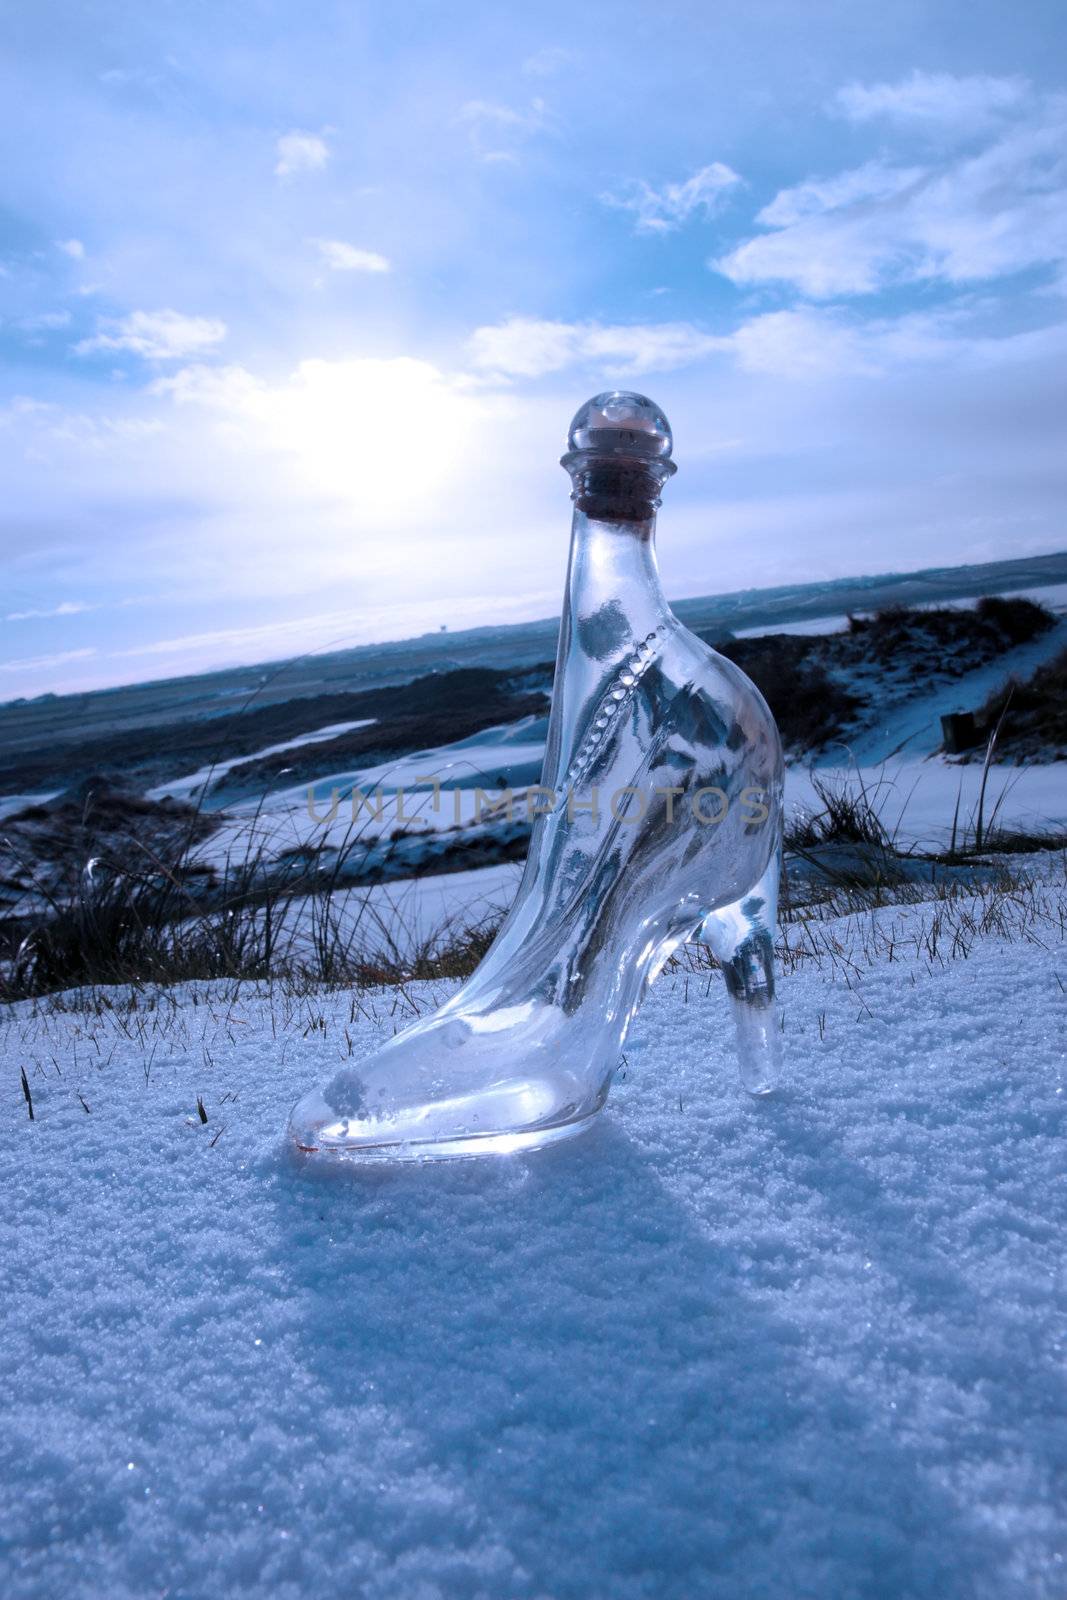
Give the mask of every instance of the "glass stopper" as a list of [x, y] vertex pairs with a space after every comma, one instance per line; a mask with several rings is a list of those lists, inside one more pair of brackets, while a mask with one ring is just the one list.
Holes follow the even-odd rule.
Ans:
[[666, 461], [671, 457], [673, 442], [670, 426], [660, 408], [644, 395], [626, 391], [609, 391], [596, 395], [580, 407], [571, 424], [568, 439], [568, 450], [652, 460]]

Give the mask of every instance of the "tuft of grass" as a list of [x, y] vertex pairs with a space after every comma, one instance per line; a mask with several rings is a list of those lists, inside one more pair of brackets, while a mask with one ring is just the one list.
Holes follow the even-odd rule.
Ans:
[[54, 886], [37, 884], [41, 907], [0, 921], [0, 1002], [21, 1000], [81, 987], [98, 988], [119, 985], [153, 988], [194, 981], [254, 981], [283, 979], [298, 985], [350, 986], [360, 989], [469, 975], [492, 943], [500, 918], [450, 919], [426, 934], [417, 933], [400, 907], [380, 907], [371, 895], [345, 884], [345, 866], [361, 830], [353, 828], [322, 863], [279, 879], [266, 870], [271, 840], [256, 820], [249, 826], [242, 855], [228, 860], [212, 886], [207, 905], [190, 858], [199, 834], [193, 828], [165, 854], [131, 843], [132, 862], [93, 855], [73, 881], [68, 873]]
[[812, 770], [810, 779], [821, 806], [820, 810], [800, 817], [787, 824], [784, 843], [786, 850], [799, 855], [825, 844], [858, 844], [886, 852], [893, 851], [893, 842], [882, 821], [873, 797], [860, 778], [856, 783], [833, 781]]

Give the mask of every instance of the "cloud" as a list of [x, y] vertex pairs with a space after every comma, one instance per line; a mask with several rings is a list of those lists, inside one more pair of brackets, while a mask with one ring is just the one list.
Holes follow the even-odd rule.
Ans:
[[[130, 444], [143, 445], [145, 441], [163, 431], [163, 424], [158, 418], [135, 413], [112, 415], [101, 412], [73, 411], [54, 402], [44, 402], [25, 396], [16, 396], [6, 407], [0, 408], [0, 428], [7, 429], [23, 448], [27, 460], [40, 462], [54, 455], [56, 447], [74, 446], [80, 454], [99, 457], [115, 452], [119, 453]], [[133, 405], [137, 405], [137, 397], [130, 397]]]
[[546, 127], [547, 113], [545, 102], [540, 98], [533, 98], [528, 108], [520, 109], [501, 103], [477, 99], [466, 102], [460, 109], [457, 120], [468, 128], [472, 146], [481, 159], [488, 162], [517, 162], [516, 146]]
[[811, 376], [827, 372], [870, 370], [872, 363], [857, 329], [839, 316], [807, 310], [764, 314], [745, 323], [728, 335], [710, 334], [688, 323], [621, 325], [540, 321], [516, 316], [500, 324], [477, 328], [467, 343], [473, 367], [495, 379], [534, 379], [576, 368], [607, 376], [625, 376], [673, 370], [725, 354], [745, 371]]
[[27, 395], [15, 395], [7, 405], [0, 410], [0, 426], [7, 427], [26, 421], [39, 418], [56, 411], [55, 403], [43, 401]]
[[79, 239], [72, 238], [65, 240], [56, 240], [56, 248], [74, 260], [82, 260], [85, 256], [85, 246]]
[[83, 340], [74, 346], [75, 353], [85, 355], [101, 350], [128, 350], [149, 360], [183, 359], [203, 352], [221, 343], [227, 332], [226, 323], [217, 319], [185, 315], [169, 308], [153, 312], [136, 311], [104, 325], [112, 330]]
[[788, 228], [811, 216], [821, 216], [866, 202], [892, 199], [925, 178], [928, 169], [921, 167], [902, 168], [889, 166], [879, 159], [830, 178], [812, 178], [781, 192], [758, 213], [757, 220], [765, 226]]
[[1052, 96], [978, 150], [937, 164], [894, 166], [879, 161], [781, 191], [755, 220], [767, 230], [709, 264], [737, 284], [788, 283], [813, 300], [873, 293], [894, 284], [932, 282], [961, 286], [1036, 268], [1062, 268], [1067, 261], [1067, 100]]
[[601, 203], [634, 213], [637, 231], [666, 232], [678, 228], [698, 211], [709, 217], [722, 207], [729, 192], [743, 181], [737, 173], [721, 162], [714, 162], [697, 171], [681, 183], [671, 183], [658, 190], [641, 179], [619, 194], [601, 194]]
[[1030, 84], [1022, 77], [963, 76], [914, 70], [910, 76], [897, 82], [869, 85], [851, 84], [839, 90], [832, 105], [854, 123], [880, 119], [965, 133], [985, 127], [990, 123], [1025, 106], [1032, 93]]
[[945, 371], [978, 371], [1012, 364], [1023, 368], [1039, 355], [1055, 358], [1057, 351], [1067, 355], [1067, 322], [1011, 334], [992, 335], [981, 327], [980, 308], [947, 307], [890, 318], [864, 318], [845, 308], [806, 307], [761, 314], [738, 326], [727, 342], [740, 370], [803, 383], [811, 379], [898, 374], [915, 378], [935, 367]]
[[391, 263], [386, 257], [378, 253], [360, 248], [343, 241], [323, 239], [316, 239], [315, 243], [326, 265], [333, 271], [345, 272], [388, 273], [391, 269]]
[[53, 311], [31, 314], [19, 319], [18, 324], [19, 328], [31, 334], [60, 329], [69, 325], [72, 319], [71, 313], [66, 310]]
[[1067, 349], [1067, 322], [1008, 336], [991, 336], [981, 324], [981, 307], [959, 308], [951, 306], [895, 317], [869, 318], [842, 307], [803, 306], [751, 316], [726, 334], [711, 333], [689, 323], [614, 325], [541, 321], [514, 316], [503, 323], [476, 329], [467, 343], [473, 367], [493, 380], [534, 379], [572, 369], [585, 369], [590, 375], [631, 376], [680, 369], [718, 358], [737, 371], [805, 383], [833, 378], [905, 373], [934, 365], [973, 369], [1029, 360], [1037, 350]]
[[274, 170], [277, 177], [287, 179], [302, 173], [318, 170], [325, 166], [332, 152], [322, 136], [294, 129], [279, 138], [276, 145], [277, 161]]
[[47, 670], [76, 661], [95, 657], [98, 653], [95, 647], [82, 648], [28, 658], [17, 658], [0, 662], [0, 671], [14, 672]]
[[522, 62], [522, 71], [528, 75], [538, 77], [548, 77], [553, 75], [571, 62], [574, 58], [572, 52], [560, 46], [548, 46], [534, 53]]
[[43, 609], [32, 609], [8, 613], [4, 619], [8, 622], [15, 622], [46, 619], [77, 615], [95, 609], [95, 607], [84, 601], [64, 601], [51, 608]]
[[554, 322], [514, 316], [503, 323], [476, 328], [467, 343], [472, 364], [480, 372], [510, 378], [535, 378], [580, 365], [616, 375], [667, 370], [689, 364], [729, 345], [726, 339], [702, 333], [687, 322], [640, 325]]
[[877, 370], [879, 363], [861, 324], [838, 313], [804, 308], [799, 310], [770, 312], [753, 318], [740, 326], [731, 337], [730, 345], [737, 364], [743, 371], [802, 381], [844, 373], [868, 373]]
[[[108, 405], [141, 403], [166, 416], [166, 430], [149, 442], [130, 437], [120, 461], [72, 446], [55, 446], [42, 473], [39, 456], [10, 451], [5, 525], [21, 563], [22, 603], [41, 605], [73, 595], [127, 596], [132, 581], [165, 595], [166, 621], [145, 637], [108, 612], [54, 626], [100, 648], [95, 659], [17, 669], [5, 681], [10, 695], [128, 680], [142, 641], [144, 672], [159, 675], [365, 639], [408, 636], [424, 627], [548, 615], [559, 596], [542, 597], [547, 546], [564, 559], [566, 485], [547, 469], [581, 393], [604, 387], [601, 348], [642, 338], [641, 359], [698, 357], [672, 375], [663, 398], [682, 439], [663, 552], [672, 594], [704, 593], [751, 583], [752, 549], [758, 549], [763, 582], [789, 582], [801, 575], [906, 567], [1055, 548], [1064, 475], [1055, 404], [1067, 348], [1067, 325], [995, 340], [986, 336], [996, 320], [969, 299], [970, 310], [877, 320], [851, 308], [812, 306], [751, 316], [726, 336], [675, 322], [640, 327], [512, 319], [555, 347], [551, 376], [536, 386], [486, 372], [472, 389], [425, 361], [351, 359], [302, 363], [289, 375], [202, 362], [159, 376], [144, 390], [108, 391]], [[11, 427], [53, 426], [54, 411], [21, 403], [13, 412]], [[499, 507], [506, 503], [514, 537], [499, 539]], [[321, 620], [347, 593], [351, 615]], [[411, 438], [420, 440], [420, 472], [410, 472]]]

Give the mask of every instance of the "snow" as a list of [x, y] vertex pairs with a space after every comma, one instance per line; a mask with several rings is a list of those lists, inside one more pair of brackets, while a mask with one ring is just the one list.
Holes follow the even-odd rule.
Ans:
[[[399, 757], [374, 766], [329, 773], [310, 786], [307, 782], [279, 791], [268, 800], [272, 808], [307, 809], [309, 789], [318, 808], [329, 806], [334, 789], [347, 796], [354, 786], [371, 795], [377, 790], [389, 796], [402, 789], [412, 795], [431, 792], [434, 779], [443, 790], [512, 787], [538, 782], [542, 768], [547, 719], [529, 716], [517, 722], [490, 727], [470, 738]], [[245, 803], [245, 809], [252, 810], [261, 800]]]
[[[1067, 647], [1067, 620], [1063, 620], [1043, 634], [997, 656], [991, 661], [919, 694], [909, 687], [898, 699], [886, 691], [880, 724], [867, 729], [848, 742], [848, 758], [861, 765], [873, 765], [904, 753], [911, 759], [932, 755], [942, 744], [941, 716], [955, 712], [979, 709], [993, 693], [1004, 686], [1013, 676], [1025, 681]], [[848, 684], [847, 674], [841, 680]]]
[[520, 862], [507, 862], [450, 874], [434, 874], [361, 888], [334, 890], [325, 909], [322, 897], [293, 896], [277, 912], [292, 935], [292, 955], [313, 957], [319, 931], [328, 926], [336, 951], [353, 950], [372, 954], [381, 949], [401, 961], [412, 960], [418, 952], [444, 948], [464, 931], [500, 921], [515, 896], [524, 865]]
[[57, 797], [61, 791], [49, 791], [45, 792], [23, 793], [0, 797], [0, 822], [28, 808], [46, 804]]
[[848, 628], [850, 619], [844, 614], [834, 616], [810, 618], [795, 622], [773, 623], [733, 630], [732, 636], [736, 639], [747, 639], [778, 635], [807, 636], [821, 636], [844, 631]]
[[[921, 761], [904, 759], [867, 767], [817, 768], [813, 777], [835, 789], [847, 787], [856, 794], [862, 788], [887, 831], [901, 849], [941, 849], [949, 843], [958, 800], [958, 842], [973, 836], [984, 772], [980, 762], [958, 765], [941, 760]], [[987, 831], [995, 813], [996, 828], [1040, 831], [1067, 830], [1067, 762], [1019, 767], [992, 763], [985, 782], [984, 821]], [[786, 815], [822, 810], [810, 770], [791, 768], [786, 773]]]
[[[199, 852], [204, 860], [220, 865], [227, 857], [238, 859], [249, 849], [248, 818], [253, 820], [258, 845], [276, 849], [328, 844], [338, 849], [412, 822], [428, 832], [478, 822], [483, 804], [475, 789], [492, 792], [506, 786], [517, 792], [540, 780], [547, 720], [529, 716], [517, 722], [489, 728], [465, 740], [433, 748], [368, 768], [339, 771], [229, 807], [229, 817]], [[950, 835], [957, 794], [962, 784], [961, 822], [966, 819], [963, 807], [976, 805], [981, 763], [962, 768], [936, 755], [942, 743], [941, 717], [951, 711], [979, 706], [1013, 674], [1025, 679], [1067, 645], [1067, 620], [1044, 634], [955, 679], [924, 692], [905, 689], [896, 700], [887, 691], [881, 723], [824, 752], [816, 763], [825, 777], [843, 770], [886, 796], [894, 823], [898, 819], [891, 792], [919, 787], [913, 806], [924, 816], [923, 839], [935, 831], [940, 844]], [[1061, 762], [1039, 767], [994, 769], [990, 795], [1010, 789], [1000, 821], [1067, 823], [1067, 799]], [[813, 794], [807, 768], [798, 763], [786, 773], [789, 800], [805, 804]], [[383, 795], [380, 821], [365, 807], [353, 818], [351, 789]], [[436, 795], [429, 785], [436, 778], [443, 792]]]
[[146, 791], [146, 798], [154, 800], [169, 798], [192, 800], [197, 798], [205, 785], [216, 783], [222, 776], [238, 766], [276, 754], [333, 739], [347, 732], [373, 725], [375, 718], [335, 723], [284, 741], [266, 746], [252, 753], [214, 762], [186, 776], [170, 780]]
[[[899, 759], [879, 766], [818, 768], [815, 777], [836, 787], [863, 788], [900, 848], [944, 848], [949, 842], [959, 799], [959, 841], [972, 834], [982, 776], [981, 765]], [[402, 946], [413, 933], [416, 944], [448, 918], [458, 925], [480, 923], [488, 912], [505, 909], [519, 877], [515, 863], [405, 880], [369, 890], [362, 888], [334, 894], [331, 918], [350, 929], [364, 899], [372, 909], [363, 926], [377, 925], [393, 905], [403, 910], [392, 922]], [[262, 850], [268, 857], [284, 850], [326, 845], [343, 850], [357, 840], [365, 843], [397, 826], [396, 796], [386, 796], [380, 823], [364, 810], [354, 825], [349, 804], [341, 803], [333, 822], [314, 820], [329, 815], [325, 801], [313, 819], [305, 806], [228, 821], [197, 849], [198, 858], [221, 867], [228, 857], [237, 862]], [[1025, 767], [991, 766], [988, 777], [985, 804], [986, 826], [995, 810], [997, 827], [1043, 831], [1067, 828], [1067, 763]], [[428, 836], [460, 820], [470, 838], [483, 808], [472, 789], [457, 789], [441, 795], [440, 811], [432, 811], [432, 790], [406, 796], [404, 816], [415, 819]], [[822, 810], [810, 770], [795, 767], [786, 773], [787, 817]], [[524, 816], [522, 791], [515, 791], [514, 816]], [[293, 907], [287, 917], [289, 927], [301, 921]], [[409, 855], [413, 866], [419, 861], [417, 848]]]
[[[1063, 1343], [1064, 890], [1046, 889], [1046, 914], [1008, 908], [1008, 937], [967, 935], [964, 914], [924, 905], [819, 926], [820, 959], [801, 957], [783, 983], [787, 1082], [765, 1103], [744, 1098], [734, 1085], [721, 983], [664, 976], [637, 1022], [624, 1075], [591, 1135], [537, 1155], [392, 1173], [315, 1176], [282, 1153], [279, 1130], [296, 1095], [404, 1018], [399, 994], [287, 996], [281, 988], [186, 986], [122, 1012], [13, 1006], [0, 1033], [2, 1236], [0, 1587], [6, 1599], [354, 1595], [376, 1600], [869, 1597], [1049, 1600], [1063, 1595], [1065, 1423]], [[425, 1007], [450, 986], [413, 985], [407, 993]], [[25, 1068], [37, 1116], [30, 1123], [18, 1075]]]

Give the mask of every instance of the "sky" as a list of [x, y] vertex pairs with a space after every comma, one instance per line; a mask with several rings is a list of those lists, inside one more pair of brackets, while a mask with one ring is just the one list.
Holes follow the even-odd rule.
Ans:
[[658, 541], [666, 591], [676, 597], [1065, 549], [1064, 371], [1067, 366], [1067, 12], [1046, 0], [704, 0], [698, 4], [314, 4], [288, 0], [160, 0], [156, 2], [0, 2], [0, 127], [8, 156], [0, 176], [0, 699], [112, 685], [449, 628], [550, 616], [559, 610], [569, 531], [569, 485], [558, 464], [570, 417], [587, 396], [615, 386], [647, 392], [672, 419], [679, 472], [666, 488]]

